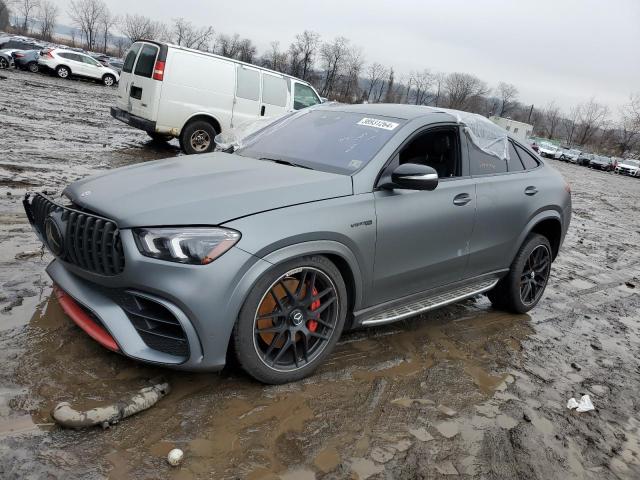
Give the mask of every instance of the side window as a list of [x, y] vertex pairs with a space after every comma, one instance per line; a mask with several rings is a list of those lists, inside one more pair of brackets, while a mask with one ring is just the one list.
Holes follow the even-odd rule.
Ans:
[[86, 64], [88, 64], [94, 66], [98, 66], [99, 64], [97, 61], [87, 56], [82, 56], [82, 61]]
[[142, 48], [136, 65], [134, 74], [140, 76], [151, 78], [156, 57], [158, 51], [157, 47], [151, 45], [145, 44]]
[[511, 171], [520, 171], [524, 170], [524, 167], [517, 152], [516, 151], [514, 146], [512, 142], [509, 142], [509, 152], [508, 169], [511, 173]]
[[71, 60], [72, 59], [70, 55], [71, 54], [65, 53], [59, 53], [58, 55], [59, 57]]
[[519, 129], [518, 127], [515, 127], [513, 131], [514, 135], [516, 133], [518, 133]]
[[527, 170], [535, 168], [539, 165], [539, 162], [528, 152], [523, 148], [516, 144], [515, 147], [520, 156], [522, 162]]
[[267, 74], [263, 74], [263, 83], [262, 102], [268, 104], [283, 107], [287, 107], [287, 81], [283, 78], [274, 76]]
[[476, 176], [483, 175], [492, 175], [507, 172], [507, 162], [503, 159], [497, 157], [497, 156], [489, 154], [483, 151], [470, 141], [469, 142], [470, 168], [471, 174]]
[[122, 70], [127, 73], [131, 73], [135, 62], [136, 57], [142, 45], [138, 43], [134, 43], [129, 50], [126, 56]]
[[249, 69], [238, 64], [237, 71], [237, 80], [236, 95], [241, 98], [256, 101], [258, 101], [260, 96], [260, 71]]
[[294, 94], [294, 109], [297, 110], [311, 106], [321, 103], [320, 100], [313, 90], [313, 89], [306, 85], [298, 83], [295, 83]]
[[461, 164], [459, 156], [459, 141], [457, 128], [442, 128], [440, 129], [427, 131], [418, 135], [405, 146], [399, 153], [399, 164], [411, 163], [422, 164], [429, 166], [435, 169], [440, 178], [448, 178], [461, 176]]

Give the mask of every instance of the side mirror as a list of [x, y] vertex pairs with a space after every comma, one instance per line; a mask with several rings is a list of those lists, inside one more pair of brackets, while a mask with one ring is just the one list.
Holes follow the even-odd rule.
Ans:
[[407, 163], [398, 166], [393, 171], [391, 177], [392, 183], [399, 188], [415, 190], [434, 190], [438, 184], [438, 175], [435, 169], [426, 165]]

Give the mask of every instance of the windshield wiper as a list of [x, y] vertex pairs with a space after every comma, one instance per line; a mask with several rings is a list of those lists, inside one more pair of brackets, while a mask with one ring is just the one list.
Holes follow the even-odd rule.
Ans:
[[296, 167], [313, 170], [311, 167], [304, 165], [288, 161], [289, 160], [278, 159], [265, 157], [261, 157], [260, 160], [264, 160], [269, 161], [280, 164], [285, 165]]

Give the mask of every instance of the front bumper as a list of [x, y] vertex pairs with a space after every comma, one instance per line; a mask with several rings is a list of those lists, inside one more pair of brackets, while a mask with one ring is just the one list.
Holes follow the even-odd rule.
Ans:
[[129, 125], [149, 133], [152, 133], [156, 132], [156, 122], [137, 116], [133, 115], [126, 111], [117, 107], [110, 107], [110, 113], [112, 117]]

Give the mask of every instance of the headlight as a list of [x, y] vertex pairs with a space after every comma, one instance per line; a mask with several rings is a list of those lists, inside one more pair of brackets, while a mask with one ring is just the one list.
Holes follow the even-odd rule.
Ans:
[[146, 256], [169, 261], [188, 264], [208, 264], [229, 250], [241, 237], [240, 233], [236, 231], [222, 228], [208, 227], [190, 227], [178, 228], [139, 228], [133, 229], [134, 236], [137, 246], [142, 254]]

